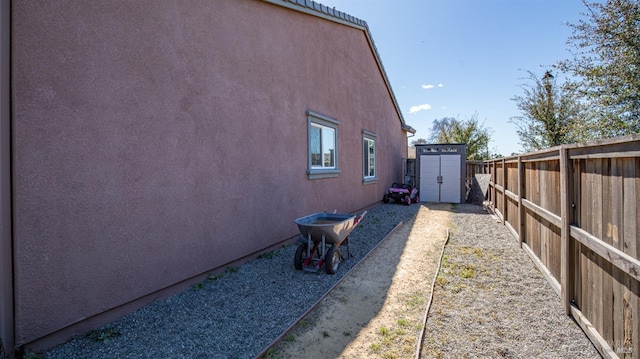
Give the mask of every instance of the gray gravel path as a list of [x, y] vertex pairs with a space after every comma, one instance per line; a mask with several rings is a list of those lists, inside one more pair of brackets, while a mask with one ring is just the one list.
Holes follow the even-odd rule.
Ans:
[[323, 272], [313, 273], [295, 270], [293, 264], [296, 245], [286, 246], [236, 268], [228, 268], [222, 277], [206, 281], [170, 298], [157, 301], [110, 324], [86, 336], [82, 336], [41, 355], [42, 359], [96, 358], [253, 358], [282, 333], [395, 227], [401, 221], [406, 221], [416, 215], [419, 205], [406, 206], [399, 204], [380, 204], [370, 209], [362, 222], [350, 235], [350, 249], [354, 257], [342, 263], [335, 276]]
[[508, 230], [489, 215], [480, 206], [458, 205], [455, 210], [450, 240], [446, 245], [439, 275], [436, 281], [433, 300], [426, 326], [422, 352], [424, 358], [599, 358], [599, 354], [577, 324], [563, 312], [559, 298]]

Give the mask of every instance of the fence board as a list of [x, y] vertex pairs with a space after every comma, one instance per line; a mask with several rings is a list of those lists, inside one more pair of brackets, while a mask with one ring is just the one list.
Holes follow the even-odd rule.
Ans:
[[[573, 199], [572, 203], [573, 217], [573, 223], [569, 223], [578, 227], [581, 227], [582, 220], [581, 215], [581, 203], [582, 199], [581, 195], [584, 182], [584, 178], [582, 170], [585, 162], [581, 160], [572, 160], [573, 164]], [[581, 264], [581, 244], [570, 240], [573, 246], [573, 257], [574, 267], [579, 270], [575, 270], [574, 287], [574, 301], [578, 308], [582, 308], [583, 304], [582, 297], [582, 286], [583, 272], [578, 268]]]
[[[593, 167], [594, 173], [592, 173], [593, 186], [591, 193], [591, 217], [592, 229], [591, 233], [597, 237], [602, 239], [602, 162], [599, 158], [592, 160], [587, 160], [593, 162]], [[588, 316], [596, 329], [602, 336], [603, 330], [603, 266], [603, 262], [601, 256], [597, 255], [594, 258], [595, 262], [592, 265], [594, 276], [594, 290], [591, 295], [594, 307], [592, 312]]]
[[[549, 161], [544, 161], [540, 163], [540, 170], [538, 178], [539, 184], [539, 199], [536, 203], [540, 205], [543, 208], [549, 208], [548, 198], [547, 194], [550, 189], [548, 170]], [[537, 226], [539, 227], [540, 245], [539, 252], [536, 253], [548, 269], [549, 265], [549, 236], [546, 228], [550, 223], [544, 219], [540, 221], [539, 220]]]
[[[540, 238], [539, 227], [537, 224], [539, 221], [535, 213], [528, 211], [528, 227], [529, 229], [527, 239], [528, 237], [528, 244], [531, 250], [538, 256], [540, 252]], [[529, 187], [528, 200], [535, 204], [539, 204], [539, 187], [537, 163], [531, 163], [531, 169], [529, 172]]]
[[[557, 216], [560, 216], [560, 161], [549, 161], [548, 174], [549, 189], [547, 193], [547, 201], [549, 210]], [[549, 259], [548, 265], [551, 272], [555, 278], [560, 279], [561, 266], [560, 265], [560, 255], [562, 251], [560, 237], [560, 232], [562, 221], [559, 224], [548, 227], [549, 253], [548, 255]]]
[[[623, 160], [623, 211], [624, 215], [623, 220], [623, 243], [624, 251], [635, 258], [639, 258], [638, 247], [637, 242], [640, 236], [640, 159], [627, 158]], [[632, 352], [636, 358], [640, 357], [640, 302], [639, 298], [640, 286], [637, 280], [634, 280], [628, 276], [627, 277], [624, 295], [625, 296], [624, 327], [624, 340], [623, 344], [625, 348]]]
[[[617, 249], [624, 251], [624, 245], [623, 220], [620, 206], [615, 203], [623, 203], [623, 185], [622, 180], [624, 175], [622, 165], [622, 160], [618, 158], [611, 159], [611, 169], [608, 189], [609, 193], [609, 198], [608, 205], [611, 215], [611, 220], [607, 225], [607, 240]], [[625, 288], [626, 276], [623, 272], [616, 268], [612, 268], [613, 288], [612, 302], [610, 306], [612, 311], [612, 320], [613, 324], [611, 327], [613, 342], [612, 348], [622, 358], [628, 357], [624, 348], [625, 337], [624, 334], [624, 315], [628, 310], [628, 306], [625, 302]]]
[[[612, 208], [611, 199], [612, 193], [611, 184], [612, 180], [611, 175], [611, 169], [612, 163], [611, 159], [604, 158], [600, 160], [602, 167], [602, 174], [600, 177], [602, 181], [602, 202], [601, 206], [602, 210], [602, 216], [600, 220], [601, 224], [601, 231], [598, 237], [611, 246], [613, 244], [612, 233]], [[601, 269], [602, 273], [602, 323], [613, 322], [614, 288], [614, 281], [615, 275], [613, 267], [609, 261], [603, 260]], [[603, 325], [602, 334], [604, 338], [613, 338], [613, 325]]]

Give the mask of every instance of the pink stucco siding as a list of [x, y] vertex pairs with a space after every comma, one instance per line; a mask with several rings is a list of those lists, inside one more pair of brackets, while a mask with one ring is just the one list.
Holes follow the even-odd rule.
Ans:
[[[217, 268], [295, 236], [294, 218], [324, 210], [354, 211], [377, 202], [391, 182], [401, 180], [401, 158], [406, 156], [406, 133], [364, 31], [259, 0], [187, 1], [111, 1], [13, 0], [12, 4], [11, 91], [15, 329], [16, 345], [31, 343], [55, 332]], [[338, 120], [339, 177], [311, 180], [307, 176], [307, 109]], [[378, 182], [362, 184], [362, 130], [376, 133]]]

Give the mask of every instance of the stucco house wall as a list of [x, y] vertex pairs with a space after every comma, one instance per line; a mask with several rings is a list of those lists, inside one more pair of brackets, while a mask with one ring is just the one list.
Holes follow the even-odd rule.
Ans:
[[[176, 291], [210, 272], [290, 239], [297, 234], [294, 218], [322, 210], [355, 211], [378, 202], [391, 182], [401, 180], [401, 158], [407, 157], [406, 128], [365, 25], [330, 20], [319, 11], [291, 2], [247, 0], [195, 1], [156, 0], [114, 1], [12, 0], [11, 5], [11, 39], [10, 98], [12, 261], [13, 315], [4, 308], [3, 327], [12, 322], [15, 333], [4, 334], [3, 344], [15, 340], [16, 347], [49, 345], [136, 308], [156, 298]], [[308, 110], [338, 121], [338, 177], [310, 180], [308, 170]], [[363, 183], [363, 130], [376, 135], [377, 182]], [[4, 274], [3, 291], [10, 291]]]

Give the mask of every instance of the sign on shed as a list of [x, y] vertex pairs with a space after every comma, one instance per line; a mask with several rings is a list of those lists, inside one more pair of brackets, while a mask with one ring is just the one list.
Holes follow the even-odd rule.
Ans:
[[466, 144], [415, 144], [418, 171], [418, 177], [417, 181], [419, 188], [421, 201], [430, 202], [437, 202], [460, 203], [464, 201], [465, 192], [466, 148]]

